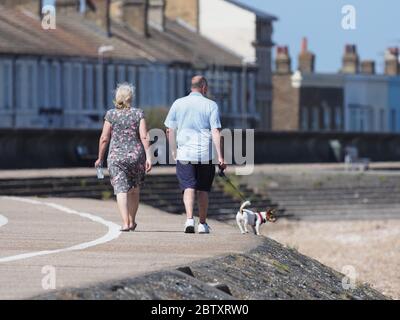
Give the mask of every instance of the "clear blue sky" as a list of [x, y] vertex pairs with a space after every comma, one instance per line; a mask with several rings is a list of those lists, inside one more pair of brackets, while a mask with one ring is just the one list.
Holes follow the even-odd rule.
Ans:
[[[344, 45], [349, 42], [357, 45], [361, 59], [374, 59], [377, 64], [378, 73], [383, 71], [383, 53], [388, 46], [400, 46], [400, 0], [394, 0], [303, 0], [239, 0], [245, 3], [279, 17], [279, 21], [275, 23], [274, 42], [280, 45], [289, 45], [295, 68], [297, 64], [297, 56], [300, 50], [301, 38], [305, 35], [309, 40], [309, 48], [317, 55], [316, 66], [318, 72], [335, 72], [340, 68]], [[357, 30], [343, 30], [341, 26], [342, 15], [341, 11], [343, 6], [348, 4], [356, 7], [357, 19]]]

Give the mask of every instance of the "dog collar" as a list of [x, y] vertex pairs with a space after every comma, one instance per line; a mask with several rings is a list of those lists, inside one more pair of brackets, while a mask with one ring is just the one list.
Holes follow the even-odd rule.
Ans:
[[262, 224], [266, 223], [266, 219], [263, 218], [260, 212], [257, 212], [257, 214], [259, 217], [261, 221], [261, 225]]

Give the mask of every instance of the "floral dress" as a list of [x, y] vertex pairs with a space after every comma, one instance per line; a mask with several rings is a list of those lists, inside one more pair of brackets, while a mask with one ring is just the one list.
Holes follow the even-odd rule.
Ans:
[[114, 189], [114, 194], [122, 193], [126, 193], [132, 188], [143, 185], [145, 176], [145, 169], [146, 157], [144, 148], [139, 135], [139, 129], [140, 121], [145, 117], [142, 109], [130, 108], [128, 109], [112, 109], [107, 112], [104, 119], [111, 123], [112, 128], [111, 141], [107, 161], [111, 183]]

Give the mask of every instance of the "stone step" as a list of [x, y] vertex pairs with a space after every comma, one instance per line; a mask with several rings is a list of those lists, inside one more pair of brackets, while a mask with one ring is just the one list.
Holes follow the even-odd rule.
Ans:
[[377, 212], [381, 210], [390, 210], [393, 212], [399, 212], [400, 216], [400, 205], [392, 204], [381, 204], [359, 205], [342, 205], [344, 206], [336, 205], [337, 206], [332, 205], [328, 205], [296, 207], [283, 206], [282, 207], [280, 203], [280, 208], [284, 208], [286, 212], [290, 213], [295, 214], [302, 212], [311, 213], [317, 213], [324, 214], [328, 211], [331, 212], [354, 211]]
[[372, 211], [345, 210], [332, 211], [316, 212], [299, 212], [293, 213], [289, 212], [285, 212], [291, 219], [304, 220], [350, 220], [369, 219], [373, 220], [380, 219], [400, 219], [400, 211], [386, 209], [378, 212]]
[[[77, 198], [92, 198], [97, 199], [114, 197], [113, 191], [108, 177], [100, 181], [95, 177], [69, 177], [67, 178], [44, 178], [12, 180], [0, 180], [0, 194], [4, 195], [25, 196], [43, 196], [41, 197], [53, 196]], [[171, 213], [180, 214], [185, 211], [182, 199], [182, 194], [179, 188], [179, 184], [175, 175], [151, 175], [146, 178], [146, 183], [141, 193], [141, 202], [153, 206]], [[233, 193], [228, 194], [224, 192], [224, 181], [218, 178], [214, 182], [213, 191], [210, 195], [209, 215], [221, 219], [234, 219], [237, 211], [242, 201], [240, 199], [233, 197]], [[269, 207], [275, 207], [267, 197], [256, 194], [250, 189], [244, 185], [240, 185], [239, 188], [244, 195], [251, 199], [253, 208], [262, 209]]]
[[271, 194], [269, 195], [263, 194], [266, 198], [270, 198], [277, 199], [280, 201], [313, 201], [324, 200], [328, 201], [335, 200], [346, 200], [369, 199], [377, 199], [381, 198], [392, 199], [399, 199], [400, 195], [396, 194], [384, 193], [374, 193], [376, 194], [361, 195], [363, 194], [355, 195], [343, 195], [331, 196], [327, 196], [323, 194], [317, 196], [317, 195], [311, 197], [305, 196], [292, 196], [289, 194], [282, 196], [278, 196]]
[[[100, 182], [105, 181], [109, 184], [109, 176], [105, 176], [105, 180], [98, 180], [96, 176], [90, 177], [78, 177], [68, 177], [46, 178], [39, 178], [17, 179], [0, 179], [0, 187], [15, 186], [24, 186], [27, 184], [35, 185], [56, 184], [73, 184], [77, 181], [85, 180], [88, 184], [96, 184]], [[152, 184], [155, 183], [159, 184], [162, 183], [167, 183], [176, 182], [177, 184], [177, 179], [175, 175], [163, 175], [153, 176], [151, 175], [146, 177], [146, 183]]]
[[378, 204], [385, 204], [389, 203], [394, 204], [400, 204], [400, 198], [390, 198], [382, 196], [382, 197], [371, 198], [349, 199], [324, 199], [324, 198], [309, 200], [304, 200], [290, 199], [290, 200], [271, 197], [273, 201], [287, 207], [296, 207], [309, 206], [330, 205], [334, 205], [338, 206], [343, 205], [348, 205], [371, 204], [373, 203]]
[[291, 197], [312, 196], [318, 196], [322, 194], [328, 196], [346, 195], [360, 194], [360, 195], [365, 194], [388, 193], [392, 193], [400, 191], [400, 187], [398, 188], [385, 188], [381, 187], [379, 188], [362, 188], [342, 189], [338, 190], [334, 189], [316, 190], [305, 189], [289, 190], [276, 190], [278, 189], [262, 190], [258, 189], [257, 191], [262, 194], [265, 194], [277, 196], [281, 196], [290, 195]]

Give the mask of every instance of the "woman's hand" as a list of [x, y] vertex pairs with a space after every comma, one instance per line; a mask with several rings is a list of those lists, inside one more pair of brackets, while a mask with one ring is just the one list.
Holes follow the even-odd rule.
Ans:
[[102, 165], [103, 161], [104, 160], [98, 159], [97, 159], [94, 166], [96, 167], [94, 168], [96, 168]]
[[149, 173], [152, 169], [152, 162], [149, 158], [148, 160], [147, 158], [145, 166], [146, 169], [146, 173]]

